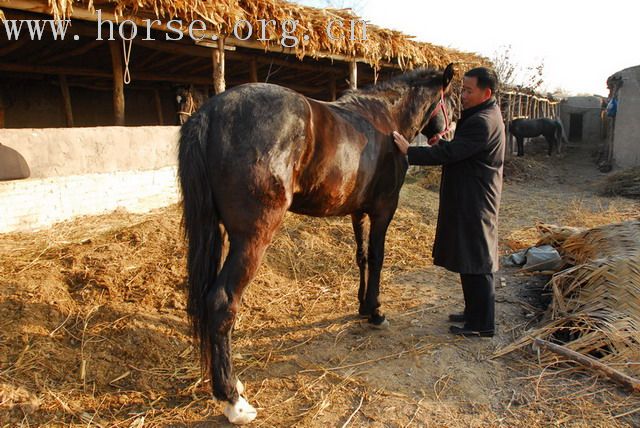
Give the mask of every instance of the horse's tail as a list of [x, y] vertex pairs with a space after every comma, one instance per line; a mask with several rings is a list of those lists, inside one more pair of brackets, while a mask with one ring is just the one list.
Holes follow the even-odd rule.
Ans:
[[563, 143], [567, 143], [567, 137], [564, 132], [564, 126], [562, 126], [562, 122], [559, 118], [555, 120], [556, 124], [556, 140], [558, 140], [558, 143], [562, 142]]
[[555, 120], [556, 124], [556, 144], [558, 144], [558, 150], [561, 151], [563, 146], [564, 145], [568, 144], [568, 142], [564, 129], [563, 125], [561, 120], [557, 119]]
[[190, 117], [181, 129], [178, 154], [178, 173], [182, 192], [183, 224], [185, 236], [188, 242], [187, 268], [188, 280], [188, 294], [187, 309], [190, 319], [194, 337], [199, 340], [203, 368], [208, 369], [209, 354], [211, 347], [210, 325], [206, 299], [209, 289], [215, 285], [221, 260], [224, 237], [221, 230], [220, 220], [212, 189], [211, 175], [206, 161], [207, 145], [209, 133], [209, 116], [202, 109]]

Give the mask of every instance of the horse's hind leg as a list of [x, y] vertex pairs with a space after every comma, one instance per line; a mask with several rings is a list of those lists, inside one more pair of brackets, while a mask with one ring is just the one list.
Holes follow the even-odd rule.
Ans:
[[522, 137], [516, 137], [517, 143], [517, 156], [524, 156], [524, 138]]
[[[234, 376], [230, 354], [231, 340], [231, 332], [244, 290], [253, 278], [260, 264], [267, 247], [282, 221], [286, 208], [263, 213], [260, 217], [260, 222], [256, 221], [251, 224], [242, 223], [242, 232], [235, 231], [233, 225], [228, 230], [230, 243], [229, 252], [215, 284], [206, 294], [206, 301], [210, 322], [210, 370], [214, 396], [218, 399], [228, 402], [223, 414], [234, 424], [246, 424], [255, 419], [257, 412], [241, 395], [243, 386]], [[247, 220], [244, 215], [242, 221]]]
[[552, 154], [554, 145], [557, 144], [557, 143], [554, 136], [552, 135], [545, 135], [545, 139], [547, 140], [548, 144], [548, 156], [551, 156]]
[[563, 146], [563, 141], [561, 128], [556, 131], [556, 132], [554, 136], [556, 143], [556, 152], [559, 156], [562, 152]]
[[367, 260], [364, 249], [364, 227], [365, 213], [360, 212], [352, 214], [352, 222], [356, 243], [356, 262], [359, 268], [360, 280], [358, 293], [359, 309], [359, 315], [367, 318], [370, 314], [367, 310], [365, 303], [365, 299], [367, 287], [366, 283], [367, 277]]

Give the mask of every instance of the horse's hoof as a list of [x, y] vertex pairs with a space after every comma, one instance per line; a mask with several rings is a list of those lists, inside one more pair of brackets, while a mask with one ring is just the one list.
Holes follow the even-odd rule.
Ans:
[[241, 396], [240, 396], [234, 405], [227, 403], [223, 413], [226, 416], [230, 423], [237, 425], [243, 425], [247, 424], [251, 422], [256, 418], [257, 414], [257, 410], [252, 406]]
[[386, 318], [383, 315], [375, 314], [373, 315], [372, 315], [369, 321], [369, 326], [370, 324], [371, 328], [381, 330], [385, 330], [389, 328], [390, 324]]
[[390, 325], [389, 321], [385, 319], [379, 324], [370, 324], [371, 326], [371, 328], [378, 330], [385, 330], [389, 329]]
[[244, 394], [245, 388], [242, 382], [238, 379], [237, 378], [236, 388], [239, 395], [240, 395]]

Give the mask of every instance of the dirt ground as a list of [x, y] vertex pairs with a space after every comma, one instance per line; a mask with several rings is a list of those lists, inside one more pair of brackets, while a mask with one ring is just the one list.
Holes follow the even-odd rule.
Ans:
[[[388, 331], [373, 331], [357, 317], [355, 248], [349, 219], [313, 219], [289, 214], [246, 295], [235, 330], [233, 354], [237, 372], [247, 387], [247, 399], [258, 408], [258, 418], [251, 426], [278, 427], [385, 427], [640, 426], [640, 396], [631, 395], [597, 374], [576, 370], [562, 363], [543, 368], [530, 348], [495, 359], [493, 353], [510, 343], [538, 321], [548, 296], [543, 288], [547, 277], [526, 275], [506, 266], [497, 275], [497, 335], [493, 338], [465, 339], [448, 334], [447, 314], [461, 310], [462, 296], [457, 276], [433, 265], [430, 256], [439, 199], [432, 174], [413, 171], [403, 189], [400, 206], [389, 232], [382, 288], [383, 308], [392, 325]], [[0, 235], [0, 426], [229, 427], [221, 413], [222, 405], [210, 399], [208, 380], [203, 382], [185, 314], [184, 280], [185, 250], [181, 235], [179, 207], [174, 206], [146, 215], [133, 215], [122, 212], [77, 220], [37, 233]], [[502, 254], [536, 243], [535, 222], [590, 227], [640, 216], [638, 201], [596, 196], [597, 183], [602, 179], [590, 157], [595, 147], [572, 145], [564, 158], [544, 156], [544, 143], [530, 144], [531, 156], [511, 162], [507, 169], [500, 224]]]

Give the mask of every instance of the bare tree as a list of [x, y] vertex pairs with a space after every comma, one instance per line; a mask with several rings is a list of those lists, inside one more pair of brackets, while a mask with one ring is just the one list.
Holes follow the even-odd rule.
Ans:
[[500, 50], [495, 52], [492, 61], [500, 82], [503, 87], [517, 87], [534, 91], [538, 91], [544, 83], [544, 61], [541, 61], [539, 65], [526, 67], [525, 69], [515, 63], [512, 57], [511, 45], [502, 46]]

